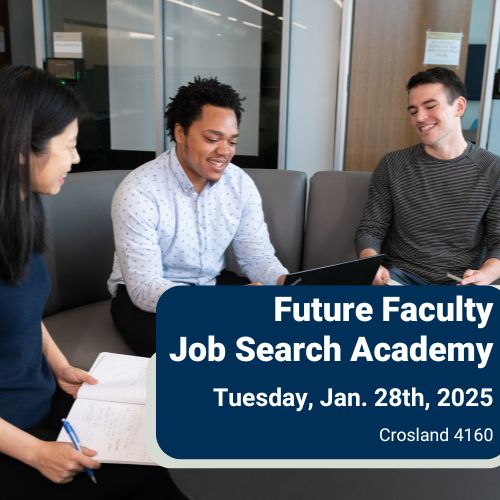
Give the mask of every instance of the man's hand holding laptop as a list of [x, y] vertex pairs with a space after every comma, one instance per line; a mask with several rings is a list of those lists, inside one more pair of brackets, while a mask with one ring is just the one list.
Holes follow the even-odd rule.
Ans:
[[[372, 283], [374, 285], [385, 285], [389, 284], [390, 280], [391, 280], [389, 271], [384, 266], [380, 265], [374, 279]], [[374, 249], [368, 248], [362, 251], [359, 256], [361, 258], [366, 258], [378, 255], [378, 253]]]

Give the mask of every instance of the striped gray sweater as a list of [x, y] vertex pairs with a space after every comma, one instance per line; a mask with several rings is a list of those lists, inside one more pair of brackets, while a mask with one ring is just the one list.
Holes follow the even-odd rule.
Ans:
[[462, 155], [452, 160], [439, 160], [427, 154], [421, 144], [387, 154], [381, 161], [373, 175], [370, 187], [369, 198], [356, 234], [356, 249], [358, 253], [365, 248], [372, 248], [387, 255], [385, 265], [394, 266], [417, 274], [430, 283], [452, 283], [446, 276], [447, 271], [461, 277], [467, 268], [478, 268], [486, 258], [500, 258], [500, 158], [472, 144], [468, 146]]

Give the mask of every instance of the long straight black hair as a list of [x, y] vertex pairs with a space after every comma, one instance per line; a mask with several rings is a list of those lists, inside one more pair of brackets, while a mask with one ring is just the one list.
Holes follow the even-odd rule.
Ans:
[[44, 247], [44, 235], [43, 212], [39, 196], [31, 191], [30, 166], [30, 154], [41, 155], [46, 154], [49, 140], [62, 133], [67, 126], [78, 117], [81, 109], [81, 103], [74, 93], [49, 74], [39, 69], [25, 66], [8, 66], [0, 69], [0, 278], [9, 283], [15, 284], [23, 277], [26, 265], [33, 251], [42, 251]]

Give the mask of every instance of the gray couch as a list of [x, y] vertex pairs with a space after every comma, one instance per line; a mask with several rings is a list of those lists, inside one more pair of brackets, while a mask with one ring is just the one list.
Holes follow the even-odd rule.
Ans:
[[99, 352], [132, 353], [113, 326], [109, 308], [109, 295], [106, 282], [111, 270], [114, 247], [110, 210], [113, 193], [128, 171], [104, 171], [70, 174], [65, 185], [57, 197], [43, 197], [47, 229], [47, 245], [45, 256], [52, 283], [52, 289], [46, 308], [44, 322], [62, 351], [74, 365], [88, 369]]

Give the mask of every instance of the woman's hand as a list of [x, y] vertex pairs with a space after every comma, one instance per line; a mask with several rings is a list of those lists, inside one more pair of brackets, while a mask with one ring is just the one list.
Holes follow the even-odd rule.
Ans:
[[44, 354], [56, 378], [58, 385], [67, 393], [75, 397], [82, 383], [86, 382], [94, 386], [98, 381], [87, 372], [81, 369], [71, 366], [66, 358], [54, 342], [43, 322], [41, 323], [42, 335], [42, 344]]
[[36, 447], [32, 461], [30, 465], [37, 469], [40, 473], [55, 483], [63, 484], [71, 482], [76, 474], [83, 471], [85, 467], [92, 469], [96, 469], [100, 468], [101, 464], [91, 458], [98, 452], [82, 446], [81, 453], [74, 449], [72, 445], [68, 443], [39, 441]]
[[79, 368], [69, 365], [68, 365], [55, 372], [56, 379], [58, 384], [62, 390], [76, 398], [76, 395], [83, 382], [94, 385], [99, 382], [87, 372]]
[[73, 477], [85, 467], [95, 469], [100, 467], [100, 463], [90, 458], [97, 454], [94, 450], [82, 447], [82, 452], [76, 451], [72, 445], [68, 443], [43, 441], [0, 418], [0, 453], [3, 453], [36, 469], [47, 478], [57, 483], [66, 483], [71, 481]]

